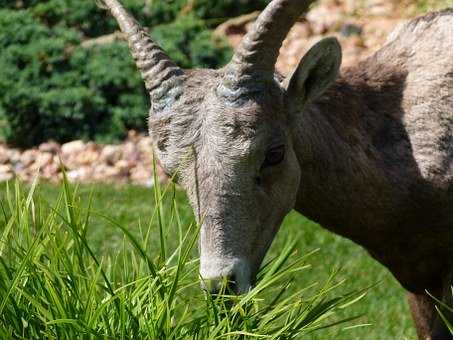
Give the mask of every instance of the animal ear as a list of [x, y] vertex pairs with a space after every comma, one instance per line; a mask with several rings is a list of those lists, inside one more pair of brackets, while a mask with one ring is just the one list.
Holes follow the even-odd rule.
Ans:
[[321, 95], [337, 77], [341, 63], [341, 46], [336, 38], [325, 38], [313, 46], [305, 55], [292, 75], [285, 80], [284, 88], [285, 86], [289, 99], [303, 104], [312, 101]]

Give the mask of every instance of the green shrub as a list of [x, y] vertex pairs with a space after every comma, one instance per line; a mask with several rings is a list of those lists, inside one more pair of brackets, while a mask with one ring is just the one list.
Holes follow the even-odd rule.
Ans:
[[225, 20], [231, 17], [234, 17], [254, 11], [263, 9], [271, 0], [226, 0], [222, 1], [202, 0], [193, 0], [189, 1], [192, 5], [193, 10], [196, 14], [198, 16], [205, 19], [218, 19], [217, 23]]
[[[21, 11], [1, 10], [0, 15], [0, 25], [5, 28], [0, 34], [0, 44], [5, 47], [0, 55], [0, 69], [4, 70], [0, 76], [0, 106], [7, 125], [5, 134], [8, 142], [21, 146], [30, 146], [51, 138], [60, 141], [65, 141], [75, 138], [92, 138], [99, 136], [111, 139], [121, 137], [125, 127], [138, 127], [137, 114], [141, 117], [144, 126], [144, 115], [146, 111], [146, 100], [139, 76], [136, 71], [125, 44], [119, 43], [87, 49], [79, 46], [80, 40], [74, 31], [61, 28], [49, 28], [35, 21], [29, 11]], [[129, 113], [126, 120], [118, 122], [118, 117], [127, 109]], [[131, 100], [127, 98], [132, 92], [135, 98]], [[125, 107], [123, 103], [136, 105]], [[112, 125], [116, 121], [119, 126]]]
[[[28, 10], [36, 20], [48, 27], [60, 26], [63, 27], [69, 27], [77, 31], [84, 37], [94, 37], [112, 32], [112, 31], [118, 28], [115, 22], [107, 12], [99, 7], [96, 0], [23, 0], [19, 1], [9, 0], [0, 0], [0, 8], [7, 8], [13, 10]], [[143, 0], [122, 0], [126, 7], [136, 15], [138, 19], [143, 20], [145, 16], [142, 14]]]
[[[121, 2], [141, 21], [151, 27], [173, 21], [180, 16], [190, 13], [201, 19], [213, 19], [214, 26], [229, 18], [261, 9], [271, 0], [226, 0], [222, 1], [208, 0], [153, 0], [149, 1], [139, 0], [122, 0]], [[14, 9], [30, 9], [34, 15], [47, 25], [62, 25], [70, 27], [76, 27], [87, 36], [96, 36], [107, 33], [116, 28], [114, 20], [108, 16], [97, 5], [96, 0], [24, 0], [18, 1], [12, 0], [0, 0], [0, 7]]]
[[[105, 10], [99, 8], [95, 0], [0, 0], [0, 62], [0, 137], [17, 146], [28, 147], [50, 139], [63, 142], [73, 139], [95, 139], [101, 141], [114, 141], [123, 137], [128, 129], [145, 130], [148, 98], [139, 75], [132, 61], [125, 43], [119, 42], [86, 48], [80, 46], [82, 41], [116, 31], [117, 24]], [[212, 27], [231, 17], [263, 8], [269, 0], [228, 0], [224, 1], [204, 0], [162, 0], [158, 1], [122, 0], [125, 6], [144, 24], [152, 28], [152, 36], [180, 66], [186, 68], [207, 67], [216, 68], [226, 63], [231, 58], [231, 49], [225, 42], [211, 40]]]
[[[119, 42], [86, 48], [79, 45], [85, 36], [114, 31], [116, 25], [103, 10], [98, 9], [89, 1], [52, 0], [45, 2], [25, 2], [26, 9], [0, 9], [0, 52], [0, 121], [4, 125], [2, 135], [9, 143], [23, 147], [35, 145], [49, 139], [64, 142], [73, 139], [95, 139], [106, 142], [121, 139], [128, 129], [144, 130], [149, 99], [125, 43]], [[225, 43], [211, 41], [211, 32], [202, 20], [193, 15], [186, 15], [173, 22], [154, 27], [152, 35], [179, 65], [186, 68], [201, 67], [217, 67], [227, 61], [232, 53]], [[79, 3], [80, 8], [73, 13], [64, 5]]]
[[223, 41], [213, 41], [211, 38], [211, 31], [207, 29], [203, 21], [191, 15], [187, 15], [180, 18], [172, 23], [159, 26], [153, 29], [152, 35], [169, 54], [177, 64], [184, 68], [201, 67], [207, 67], [214, 68], [224, 64], [231, 59], [231, 54], [230, 49]]

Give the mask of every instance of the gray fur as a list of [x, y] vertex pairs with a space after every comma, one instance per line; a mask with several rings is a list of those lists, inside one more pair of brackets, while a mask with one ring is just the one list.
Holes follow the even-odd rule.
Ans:
[[[184, 82], [180, 83], [181, 94], [166, 113], [150, 115], [149, 126], [155, 145], [155, 151], [164, 169], [171, 175], [177, 173], [177, 181], [186, 191], [202, 228], [200, 237], [201, 275], [207, 283], [216, 285], [222, 277], [232, 277], [239, 292], [247, 291], [253, 282], [254, 276], [285, 215], [293, 208], [332, 231], [352, 240], [366, 248], [373, 257], [386, 266], [410, 293], [410, 304], [420, 338], [447, 339], [430, 299], [424, 294], [427, 289], [452, 305], [447, 293], [453, 274], [453, 10], [445, 10], [416, 19], [401, 27], [375, 55], [337, 75], [341, 52], [335, 39], [324, 40], [309, 51], [291, 78], [284, 80], [277, 74], [270, 78], [257, 71], [249, 72], [237, 64], [243, 54], [248, 61], [256, 58], [253, 40], [260, 41], [260, 24], [247, 36], [244, 44], [253, 50], [244, 54], [244, 49], [222, 70], [195, 70], [185, 73]], [[285, 157], [278, 165], [261, 168], [268, 150], [281, 145], [285, 146]], [[258, 22], [268, 22], [290, 0], [274, 0]], [[276, 37], [276, 49], [281, 43], [282, 31], [275, 35], [263, 28], [264, 36]], [[294, 2], [302, 8], [306, 8], [308, 2]]]

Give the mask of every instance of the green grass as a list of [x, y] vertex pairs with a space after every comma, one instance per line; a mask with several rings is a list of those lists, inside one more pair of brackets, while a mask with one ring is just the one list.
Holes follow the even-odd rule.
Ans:
[[[138, 325], [132, 316], [150, 299], [150, 274], [146, 259], [150, 256], [154, 256], [150, 262], [160, 269], [167, 288], [173, 281], [178, 262], [166, 265], [162, 258], [162, 247], [156, 222], [149, 231], [149, 222], [156, 211], [152, 189], [130, 186], [117, 187], [109, 185], [81, 186], [68, 206], [74, 209], [66, 209], [60, 188], [41, 184], [35, 191], [34, 208], [42, 222], [54, 221], [49, 227], [34, 230], [47, 230], [41, 240], [46, 246], [33, 250], [34, 258], [49, 257], [72, 253], [71, 257], [60, 256], [62, 261], [47, 267], [37, 267], [27, 272], [32, 282], [41, 282], [37, 275], [49, 275], [48, 281], [58, 285], [59, 276], [45, 271], [44, 268], [59, 268], [60, 273], [62, 265], [74, 271], [71, 266], [83, 263], [88, 273], [83, 278], [83, 268], [76, 268], [73, 281], [84, 287], [87, 298], [85, 310], [97, 310], [104, 318], [102, 327], [97, 324], [97, 329], [108, 329], [118, 337], [111, 320], [122, 326], [125, 338], [140, 329], [152, 329], [150, 319], [158, 314], [157, 310], [148, 310], [146, 320], [138, 316]], [[350, 323], [307, 334], [307, 329], [299, 331], [311, 339], [392, 339], [415, 338], [403, 291], [387, 270], [370, 258], [361, 248], [346, 240], [329, 233], [295, 213], [291, 213], [286, 219], [268, 255], [268, 259], [282, 254], [288, 239], [297, 240], [296, 247], [298, 254], [289, 258], [293, 261], [315, 249], [321, 249], [299, 264], [300, 271], [295, 274], [293, 283], [285, 294], [290, 294], [317, 283], [310, 291], [305, 302], [328, 282], [334, 268], [342, 267], [342, 271], [335, 278], [336, 282], [346, 279], [343, 285], [334, 289], [329, 297], [335, 297], [373, 285], [365, 297], [347, 308], [335, 310], [337, 320], [357, 315], [365, 315]], [[178, 284], [177, 300], [186, 295], [198, 298], [183, 302], [179, 300], [167, 312], [175, 320], [193, 321], [194, 316], [184, 315], [179, 306], [194, 305], [199, 312], [196, 317], [200, 325], [206, 325], [212, 316], [212, 310], [202, 304], [207, 302], [194, 279], [197, 264], [193, 256], [197, 251], [192, 250], [185, 266], [183, 278]], [[164, 219], [172, 216], [175, 205], [178, 209], [181, 230], [163, 229], [167, 257], [178, 244], [193, 216], [183, 193], [176, 191], [174, 199], [167, 200], [162, 205], [162, 215]], [[67, 296], [59, 298], [46, 296], [53, 291], [48, 287], [33, 287], [41, 302], [35, 301], [36, 306], [42, 306], [45, 299], [59, 301], [65, 308], [56, 306], [52, 311], [60, 316], [57, 320], [48, 324], [48, 333], [70, 329], [73, 335], [81, 331], [87, 324], [80, 324], [70, 318], [62, 318], [66, 309], [78, 310], [79, 306]], [[36, 236], [30, 233], [30, 224], [36, 223], [37, 217], [27, 215], [15, 228], [15, 247], [10, 242], [2, 246], [22, 253], [22, 260], [27, 249], [18, 247], [25, 242], [30, 245]], [[11, 292], [15, 298], [6, 302], [4, 308], [13, 308], [11, 301], [15, 302], [24, 314], [18, 322], [32, 328], [33, 322], [24, 318], [31, 309], [25, 302], [32, 303], [18, 291]], [[72, 217], [84, 237], [92, 254], [69, 233], [71, 228], [61, 235], [58, 230], [65, 224], [60, 221], [66, 218], [68, 226]], [[217, 331], [244, 329], [244, 319], [224, 310], [220, 320], [234, 320], [230, 324], [223, 322]], [[7, 204], [5, 184], [0, 186], [0, 198], [5, 210], [15, 211], [14, 205], [24, 208], [26, 200], [11, 202]], [[128, 231], [146, 250], [146, 254], [138, 255], [118, 225]], [[102, 282], [102, 274], [118, 284], [111, 287], [118, 295], [112, 300], [105, 283], [93, 285], [93, 277]], [[270, 326], [261, 323], [268, 315], [256, 313], [254, 321], [256, 328], [249, 328], [271, 333]], [[171, 322], [161, 326], [170, 334], [182, 334], [184, 326], [181, 321], [176, 326]], [[285, 286], [276, 284], [260, 293], [262, 300]], [[46, 201], [52, 206], [59, 202], [60, 216], [50, 213]], [[0, 236], [9, 214], [0, 214]], [[85, 228], [85, 212], [89, 205], [92, 212]], [[95, 323], [91, 318], [79, 311], [83, 320]], [[103, 265], [105, 272], [100, 271], [93, 258]], [[141, 280], [148, 282], [147, 290], [138, 284]], [[348, 326], [370, 324], [370, 326], [347, 329]], [[131, 302], [135, 309], [129, 312], [126, 307]], [[106, 301], [98, 300], [102, 294], [106, 294]], [[272, 306], [273, 313], [277, 313], [280, 307]], [[77, 252], [82, 253], [83, 261], [77, 258]], [[221, 306], [226, 302], [222, 300], [215, 303]], [[255, 305], [264, 303], [253, 300]], [[244, 309], [253, 308], [246, 304]], [[165, 298], [159, 301], [164, 305]], [[234, 300], [236, 306], [241, 304]]]
[[[310, 267], [307, 261], [308, 255], [295, 252], [296, 242], [288, 242], [280, 250], [279, 254], [265, 264], [258, 274], [256, 286], [246, 294], [237, 296], [226, 291], [212, 296], [199, 289], [198, 260], [192, 255], [198, 236], [198, 227], [179, 207], [179, 200], [173, 186], [164, 194], [158, 189], [154, 190], [154, 204], [145, 222], [135, 221], [136, 230], [96, 209], [94, 196], [91, 191], [88, 198], [81, 195], [65, 181], [53, 205], [48, 205], [53, 193], [44, 191], [37, 192], [35, 184], [26, 192], [17, 181], [13, 188], [7, 186], [1, 198], [0, 261], [0, 338], [39, 339], [43, 338], [76, 339], [239, 339], [250, 338], [291, 339], [314, 334], [319, 330], [356, 320], [354, 316], [342, 316], [343, 311], [363, 297], [367, 290], [351, 290], [341, 294], [336, 291], [345, 280], [337, 279], [335, 270], [323, 283], [313, 282], [303, 287], [295, 286], [293, 277], [304, 272]], [[106, 240], [106, 229], [112, 229], [122, 237], [120, 244]], [[97, 254], [95, 246], [108, 242], [103, 254]], [[101, 241], [93, 236], [101, 232]]]
[[425, 13], [429, 11], [442, 10], [440, 9], [451, 8], [453, 7], [453, 0], [416, 0], [414, 1], [413, 2], [413, 11], [416, 13]]

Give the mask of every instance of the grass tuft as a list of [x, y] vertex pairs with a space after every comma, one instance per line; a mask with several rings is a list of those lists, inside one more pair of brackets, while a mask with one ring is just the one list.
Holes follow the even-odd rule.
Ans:
[[[6, 186], [6, 192], [0, 199], [0, 245], [0, 338], [35, 339], [49, 338], [68, 339], [82, 338], [133, 339], [149, 338], [156, 339], [243, 339], [247, 338], [286, 339], [298, 338], [324, 328], [352, 321], [355, 317], [338, 318], [337, 313], [364, 297], [364, 292], [356, 290], [334, 297], [336, 290], [343, 282], [336, 279], [336, 270], [321, 286], [313, 284], [303, 287], [294, 287], [294, 277], [307, 270], [309, 254], [302, 256], [295, 251], [295, 243], [287, 243], [278, 256], [264, 265], [258, 276], [256, 286], [247, 294], [240, 296], [230, 295], [225, 292], [211, 295], [199, 289], [198, 261], [193, 252], [197, 240], [199, 227], [193, 220], [189, 223], [181, 218], [173, 187], [155, 191], [155, 211], [146, 227], [140, 226], [140, 237], [132, 233], [119, 222], [91, 208], [92, 203], [82, 204], [77, 188], [64, 181], [58, 198], [52, 206], [38, 192], [37, 181], [27, 191], [17, 182]], [[100, 256], [87, 239], [91, 228], [96, 228], [100, 220], [122, 235], [123, 239], [116, 252]], [[152, 235], [159, 235], [159, 248], [152, 241]], [[171, 236], [176, 242], [166, 242]]]

